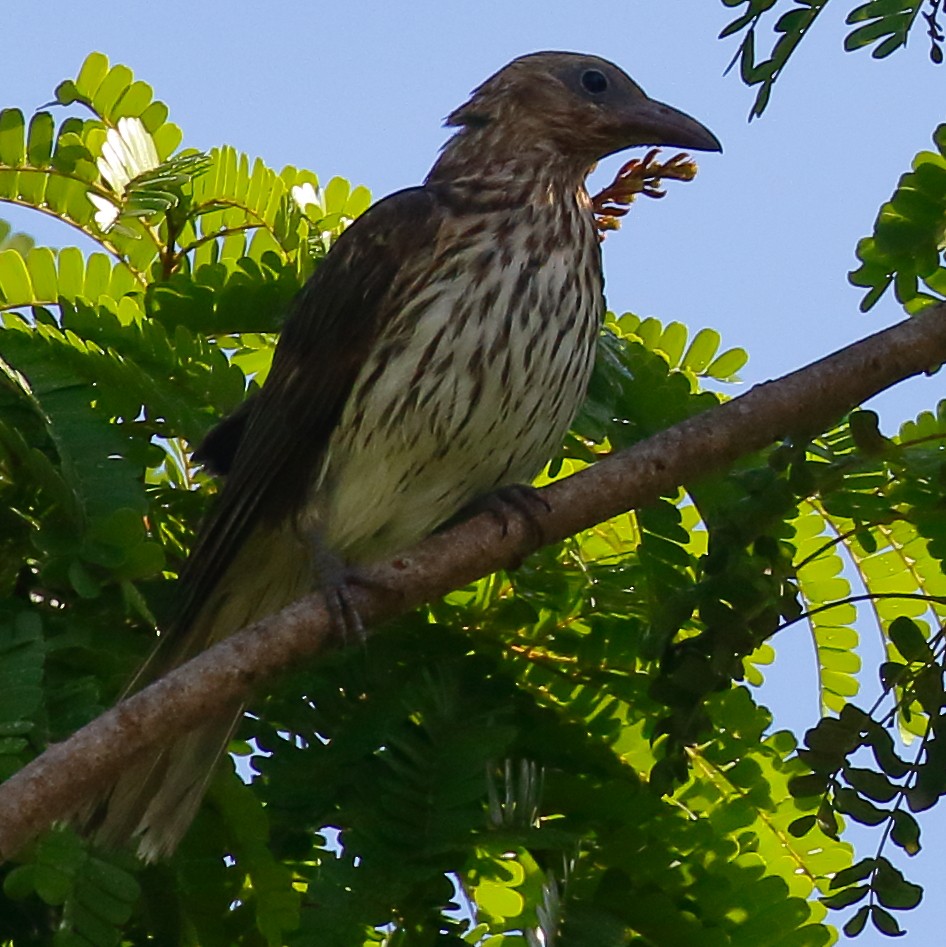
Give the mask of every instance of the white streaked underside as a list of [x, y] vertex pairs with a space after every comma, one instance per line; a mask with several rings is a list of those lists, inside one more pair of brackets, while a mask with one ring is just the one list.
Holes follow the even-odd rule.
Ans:
[[[405, 303], [397, 320], [387, 327], [358, 377], [340, 423], [331, 440], [323, 473], [302, 522], [303, 530], [319, 528], [327, 546], [355, 563], [380, 558], [414, 543], [477, 497], [503, 485], [530, 482], [557, 450], [585, 394], [604, 308], [598, 246], [590, 208], [574, 191], [567, 197], [567, 216], [551, 201], [494, 213], [505, 221], [480, 219], [476, 234], [471, 231], [446, 234], [442, 243], [451, 247], [448, 279], [417, 281], [403, 288]], [[484, 273], [472, 292], [469, 273]], [[537, 246], [535, 234], [545, 234], [544, 246]], [[396, 371], [383, 370], [397, 360]]]

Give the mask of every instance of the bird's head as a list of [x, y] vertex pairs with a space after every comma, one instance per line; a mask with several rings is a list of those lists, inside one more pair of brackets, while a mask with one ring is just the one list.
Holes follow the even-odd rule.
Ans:
[[709, 151], [722, 151], [718, 139], [707, 128], [688, 115], [650, 97], [620, 68], [601, 57], [567, 52], [540, 52], [518, 57], [487, 80], [473, 92], [470, 99], [448, 116], [446, 124], [459, 127], [476, 137], [508, 143], [511, 148], [555, 152], [586, 170], [598, 159], [630, 147], [643, 145], [666, 146]]

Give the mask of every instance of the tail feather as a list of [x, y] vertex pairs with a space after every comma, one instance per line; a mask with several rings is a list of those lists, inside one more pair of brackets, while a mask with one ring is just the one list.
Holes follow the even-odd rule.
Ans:
[[114, 848], [133, 842], [141, 859], [150, 862], [171, 855], [194, 819], [219, 760], [224, 754], [244, 710], [240, 705], [183, 736], [170, 745], [131, 764], [112, 786], [108, 793], [86, 817], [85, 826], [94, 841], [103, 847]]
[[[222, 706], [218, 714], [165, 746], [146, 751], [129, 765], [100, 797], [77, 812], [74, 819], [81, 831], [102, 846], [116, 848], [133, 841], [141, 858], [151, 862], [172, 853], [194, 818], [214, 772], [242, 716], [243, 704]], [[293, 531], [268, 526], [243, 546], [188, 625], [171, 627], [125, 693], [136, 691], [237, 630], [290, 604], [311, 588], [313, 578], [310, 556]]]

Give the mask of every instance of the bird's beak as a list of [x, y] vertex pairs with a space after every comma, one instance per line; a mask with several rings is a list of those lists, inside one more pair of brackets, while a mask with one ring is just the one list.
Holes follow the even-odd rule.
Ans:
[[722, 146], [714, 134], [706, 127], [685, 113], [654, 99], [646, 98], [626, 110], [624, 119], [635, 140], [633, 144], [675, 147], [697, 150], [722, 152]]

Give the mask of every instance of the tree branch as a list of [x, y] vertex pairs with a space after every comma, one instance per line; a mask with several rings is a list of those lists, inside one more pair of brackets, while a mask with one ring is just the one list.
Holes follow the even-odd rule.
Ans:
[[[758, 385], [740, 397], [675, 426], [542, 490], [552, 510], [540, 517], [547, 542], [555, 542], [633, 508], [644, 506], [664, 493], [728, 467], [733, 461], [787, 435], [808, 437], [820, 433], [866, 399], [908, 377], [937, 370], [946, 360], [946, 305], [939, 305], [780, 379]], [[313, 657], [334, 642], [330, 621], [321, 595], [312, 595], [271, 617], [242, 630], [110, 710], [61, 743], [54, 745], [0, 786], [0, 857], [8, 858], [57, 820], [67, 817], [80, 801], [108, 783], [136, 754], [174, 737], [214, 714], [216, 708], [244, 700], [275, 675]], [[364, 570], [368, 583], [351, 587], [355, 606], [367, 625], [375, 625], [504, 567], [510, 567], [532, 548], [527, 524], [515, 514], [502, 536], [493, 517], [483, 514], [428, 539], [390, 563]]]

